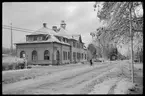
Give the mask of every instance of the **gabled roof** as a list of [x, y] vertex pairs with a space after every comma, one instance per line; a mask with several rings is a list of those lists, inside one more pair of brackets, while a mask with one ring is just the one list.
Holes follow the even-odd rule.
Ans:
[[82, 40], [81, 35], [72, 35], [72, 38], [83, 43]]
[[80, 35], [72, 35], [72, 38], [79, 41]]
[[45, 41], [52, 42], [56, 42], [60, 43], [60, 42], [54, 35], [50, 35], [50, 38], [47, 40]]
[[55, 35], [60, 36], [70, 39], [72, 39], [82, 42], [81, 35], [76, 34], [74, 35], [67, 34], [69, 33], [68, 30], [61, 28], [60, 28], [57, 34]]
[[29, 35], [33, 35], [44, 34], [48, 34], [53, 35], [57, 34], [55, 31], [46, 27], [43, 27], [33, 33]]
[[60, 28], [56, 35], [59, 36], [65, 37], [66, 38], [70, 38], [69, 34], [68, 36], [68, 31], [62, 28]]

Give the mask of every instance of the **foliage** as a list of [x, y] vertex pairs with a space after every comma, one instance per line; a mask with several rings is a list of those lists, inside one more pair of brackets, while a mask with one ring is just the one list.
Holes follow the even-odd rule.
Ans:
[[[136, 8], [139, 6], [141, 6], [142, 9], [142, 2], [102, 2], [104, 3], [100, 2], [102, 3], [96, 3], [93, 7], [98, 9], [97, 13], [97, 17], [107, 25], [105, 26], [100, 28], [97, 30], [101, 32], [98, 34], [102, 34], [99, 36], [100, 42], [100, 43], [104, 49], [107, 48], [107, 47], [110, 42], [118, 44], [121, 43], [129, 43], [130, 39], [130, 36], [135, 34], [137, 32], [138, 34], [138, 32], [142, 33], [143, 31], [143, 16], [139, 16], [136, 11]], [[130, 11], [131, 8], [131, 13], [132, 29], [132, 33], [134, 33], [130, 35], [130, 25], [129, 27], [130, 21], [129, 17], [130, 15], [129, 13]], [[139, 38], [134, 39], [135, 41], [139, 41], [140, 43], [140, 47], [142, 47], [141, 44], [143, 43], [142, 40], [143, 36], [140, 34], [139, 33], [140, 38], [140, 40], [138, 40]], [[139, 46], [139, 44], [135, 45], [138, 46]], [[130, 6], [131, 5], [133, 6]], [[100, 8], [101, 7], [103, 8]]]
[[11, 55], [6, 55], [8, 56], [3, 56], [2, 60], [3, 58], [2, 63], [2, 70], [8, 70], [19, 69], [23, 69], [25, 65], [24, 61], [25, 63], [24, 59], [16, 57]]
[[[11, 50], [12, 49], [8, 48], [2, 47], [2, 54], [10, 54]], [[13, 48], [12, 53], [11, 55], [16, 56], [16, 49], [14, 49]]]
[[3, 63], [2, 66], [2, 70], [4, 71], [5, 70], [9, 70], [20, 69], [24, 69], [25, 67], [25, 63], [21, 63], [17, 64], [16, 63], [10, 64]]
[[107, 23], [106, 30], [110, 30], [112, 31], [108, 31], [112, 36], [113, 34], [113, 37], [121, 36], [123, 35], [127, 37], [129, 37], [130, 36], [129, 31], [129, 5], [132, 4], [132, 23], [133, 23], [132, 25], [133, 29], [131, 29], [135, 32], [142, 32], [143, 22], [143, 17], [141, 16], [142, 17], [137, 17], [137, 13], [136, 15], [135, 8], [138, 6], [143, 4], [140, 2], [104, 2], [102, 6], [103, 6], [102, 9], [101, 9], [97, 12], [97, 16], [100, 20], [105, 22]]
[[93, 57], [96, 55], [96, 49], [94, 45], [93, 44], [89, 44], [87, 49], [89, 50]]

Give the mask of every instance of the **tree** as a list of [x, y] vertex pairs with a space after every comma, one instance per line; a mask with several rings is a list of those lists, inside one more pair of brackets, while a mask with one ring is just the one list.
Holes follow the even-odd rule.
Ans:
[[96, 55], [96, 49], [94, 45], [93, 44], [89, 44], [87, 49], [89, 50], [93, 57]]
[[[122, 36], [123, 34], [125, 38], [129, 37], [130, 36], [129, 29], [129, 6], [130, 2], [105, 2], [101, 5], [103, 6], [99, 11], [98, 9], [97, 16], [100, 20], [101, 21], [105, 22], [107, 26], [106, 25], [106, 30], [110, 30], [112, 31], [108, 31], [111, 35], [112, 33], [112, 39], [114, 39], [113, 37], [117, 36], [116, 37], [116, 38]], [[141, 16], [137, 16], [137, 12], [136, 14], [135, 9], [139, 6], [143, 7], [141, 2], [133, 2], [132, 11], [132, 18], [133, 24], [132, 24], [133, 29], [131, 29], [135, 32], [142, 32], [143, 22], [143, 17]], [[97, 7], [97, 4], [99, 7], [99, 3], [96, 3], [94, 7]]]
[[[11, 51], [11, 49], [9, 48], [2, 47], [2, 54], [10, 54]], [[16, 49], [13, 49], [12, 54], [11, 55], [17, 56], [16, 55]]]
[[[129, 43], [130, 41], [129, 20], [129, 6], [130, 2], [101, 2], [101, 5], [100, 3], [96, 3], [94, 6], [95, 8], [99, 8], [98, 12], [97, 13], [97, 17], [106, 24], [105, 28], [103, 28], [105, 32], [108, 35], [105, 35], [109, 38], [108, 40], [105, 36], [104, 41], [112, 42], [123, 43]], [[132, 2], [132, 13], [131, 11], [132, 17], [132, 27], [133, 35], [132, 33], [133, 37], [136, 32], [142, 34], [139, 34], [141, 39], [144, 37], [142, 35], [143, 21], [143, 17], [142, 15], [138, 16], [136, 9], [140, 6], [142, 10], [142, 2]], [[142, 40], [140, 40], [140, 43], [143, 43]], [[101, 9], [98, 7], [102, 6], [102, 8]], [[123, 39], [120, 39], [121, 38]], [[102, 40], [103, 42], [103, 39]]]
[[[103, 2], [103, 7], [98, 11], [97, 16], [106, 23], [107, 23], [106, 29], [112, 31], [108, 31], [111, 35], [112, 33], [112, 39], [115, 39], [116, 38], [124, 35], [125, 38], [129, 38], [131, 37], [131, 41], [130, 39], [127, 40], [132, 42], [131, 43], [131, 48], [133, 48], [133, 37], [135, 32], [142, 32], [143, 24], [143, 17], [141, 16], [137, 16], [136, 12], [135, 11], [136, 7], [140, 6], [141, 5], [142, 7], [142, 2], [105, 2], [104, 4]], [[131, 51], [132, 57], [131, 55], [132, 63], [132, 71], [133, 69], [133, 50]], [[132, 79], [133, 81], [133, 77], [132, 75]], [[132, 74], [133, 76], [133, 71]], [[96, 7], [95, 5], [94, 7]]]

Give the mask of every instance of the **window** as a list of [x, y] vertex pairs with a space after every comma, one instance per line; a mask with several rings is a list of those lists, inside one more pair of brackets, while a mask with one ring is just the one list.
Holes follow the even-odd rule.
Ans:
[[44, 60], [49, 60], [50, 58], [50, 54], [48, 50], [45, 50], [44, 53]]
[[73, 52], [73, 59], [76, 60], [76, 54], [77, 53]]
[[45, 40], [45, 36], [44, 37], [43, 35], [42, 40]]
[[35, 37], [34, 35], [34, 41], [38, 40], [37, 39], [36, 35]]
[[63, 50], [63, 60], [65, 60], [65, 52]]
[[26, 52], [22, 51], [20, 53], [20, 58], [25, 58], [25, 53]]
[[33, 37], [30, 36], [28, 39], [29, 41], [33, 41]]
[[68, 43], [68, 39], [66, 39], [67, 44]]
[[68, 60], [70, 60], [70, 52], [68, 52]]
[[42, 40], [42, 36], [40, 36], [39, 39], [40, 42]]
[[67, 58], [67, 52], [63, 51], [63, 60], [67, 60], [68, 56]]
[[33, 50], [35, 51], [32, 51], [32, 60], [34, 61], [38, 59], [37, 55], [37, 51]]
[[63, 42], [65, 42], [65, 38], [63, 38]]
[[75, 43], [73, 41], [73, 47], [75, 47]]
[[28, 35], [26, 38], [26, 41], [28, 41], [29, 37], [28, 39]]
[[83, 52], [82, 54], [82, 60], [83, 58]]
[[66, 54], [66, 61], [68, 57], [67, 51]]
[[86, 58], [86, 53], [85, 55], [85, 60]]
[[60, 40], [58, 41], [61, 41], [61, 38], [60, 37], [56, 37]]
[[77, 59], [80, 59], [80, 53], [77, 53]]

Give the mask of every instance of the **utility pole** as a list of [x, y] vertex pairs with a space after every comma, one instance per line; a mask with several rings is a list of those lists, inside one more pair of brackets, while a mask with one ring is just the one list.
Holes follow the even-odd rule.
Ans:
[[11, 25], [11, 53], [12, 55], [13, 47], [13, 37], [12, 34], [13, 36], [12, 31], [12, 22]]
[[129, 10], [130, 14], [129, 12], [130, 24], [130, 32], [131, 46], [131, 72], [132, 84], [134, 81], [134, 73], [133, 60], [133, 39], [132, 26], [132, 14], [131, 16], [132, 9], [131, 11], [132, 7], [132, 3], [134, 2], [130, 2], [129, 5]]

